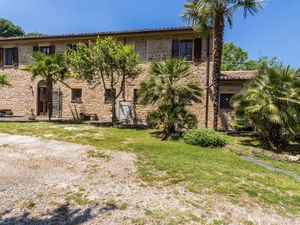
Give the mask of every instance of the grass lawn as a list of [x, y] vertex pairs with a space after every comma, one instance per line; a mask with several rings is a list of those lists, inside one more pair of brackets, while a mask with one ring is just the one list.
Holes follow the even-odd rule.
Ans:
[[[231, 147], [236, 150], [242, 149], [246, 152], [244, 153], [249, 153], [254, 149], [258, 150], [262, 150], [259, 146], [260, 145], [258, 140], [254, 136], [250, 134], [251, 135], [243, 135], [237, 136], [230, 138], [230, 147]], [[299, 164], [295, 163], [290, 163], [283, 161], [275, 160], [269, 157], [268, 155], [270, 155], [274, 152], [264, 149], [263, 150], [267, 154], [255, 156], [251, 154], [250, 156], [278, 168], [289, 171], [296, 174], [300, 175], [300, 168]], [[300, 154], [300, 144], [294, 144], [294, 153], [296, 148], [297, 148], [297, 153], [295, 154]]]
[[[300, 213], [300, 183], [293, 178], [287, 176], [277, 172], [273, 172], [247, 161], [242, 160], [235, 152], [228, 149], [222, 149], [204, 148], [188, 145], [180, 141], [161, 141], [154, 138], [149, 135], [149, 131], [145, 130], [106, 128], [101, 128], [83, 125], [71, 125], [41, 122], [42, 123], [0, 123], [0, 132], [13, 134], [28, 135], [33, 135], [53, 139], [90, 145], [102, 148], [125, 151], [135, 153], [138, 158], [138, 166], [141, 178], [152, 185], [161, 186], [182, 182], [189, 191], [200, 193], [217, 194], [229, 197], [233, 203], [240, 204], [247, 204], [258, 203], [265, 207], [271, 207], [281, 212]], [[264, 159], [269, 163], [292, 172], [299, 174], [299, 165], [282, 162], [278, 162], [270, 159]], [[230, 137], [230, 143], [236, 147], [243, 147], [238, 145], [236, 137]], [[64, 129], [67, 127], [75, 127], [75, 129]]]

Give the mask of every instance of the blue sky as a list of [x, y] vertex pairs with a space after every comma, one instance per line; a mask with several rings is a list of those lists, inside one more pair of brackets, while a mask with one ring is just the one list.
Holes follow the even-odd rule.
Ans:
[[[142, 1], [138, 0], [0, 0], [0, 17], [8, 19], [18, 25], [22, 26], [25, 31], [30, 32], [37, 32], [51, 34], [88, 32], [130, 29], [168, 27], [186, 25], [181, 21], [180, 16], [185, 0], [146, 0]], [[249, 57], [255, 59], [260, 55], [271, 56], [276, 56], [286, 64], [289, 64], [295, 67], [300, 67], [300, 45], [299, 41], [300, 37], [300, 0], [269, 0], [264, 10], [254, 17], [249, 16], [245, 21], [241, 14], [236, 15], [233, 28], [232, 29], [226, 28], [225, 41], [233, 41], [240, 46], [249, 52]]]

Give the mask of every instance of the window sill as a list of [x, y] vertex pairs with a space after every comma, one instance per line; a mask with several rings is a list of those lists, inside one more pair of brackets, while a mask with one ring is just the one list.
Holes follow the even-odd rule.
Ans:
[[71, 103], [82, 104], [84, 102], [80, 101], [71, 101]]
[[14, 68], [14, 65], [3, 65], [3, 68]]
[[220, 110], [234, 110], [234, 108], [232, 107], [220, 107]]

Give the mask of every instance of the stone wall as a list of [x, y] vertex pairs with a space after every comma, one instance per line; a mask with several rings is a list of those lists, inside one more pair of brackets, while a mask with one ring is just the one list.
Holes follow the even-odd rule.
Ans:
[[[37, 84], [42, 78], [31, 81], [30, 74], [19, 70], [30, 62], [33, 49], [33, 45], [45, 46], [55, 44], [56, 53], [63, 53], [67, 47], [68, 42], [50, 43], [42, 42], [44, 43], [35, 43], [18, 45], [19, 51], [19, 68], [5, 68], [0, 71], [7, 75], [12, 87], [8, 87], [0, 88], [0, 109], [11, 109], [15, 116], [23, 116], [29, 113], [32, 108], [36, 110], [37, 100]], [[110, 121], [111, 117], [111, 105], [104, 102], [104, 90], [102, 86], [92, 88], [86, 82], [72, 79], [65, 81], [72, 88], [77, 88], [82, 89], [82, 103], [71, 103], [71, 89], [60, 83], [56, 84], [54, 88], [60, 90], [61, 94], [61, 98], [62, 108], [60, 116], [64, 118], [72, 118], [75, 112], [90, 114], [97, 114], [99, 121]], [[133, 100], [134, 89], [138, 89], [140, 82], [148, 78], [150, 61], [159, 61], [171, 57], [172, 51], [172, 38], [185, 39], [196, 37], [192, 35], [176, 36], [170, 36], [144, 37], [128, 38], [125, 43], [132, 44], [137, 40], [147, 40], [147, 53], [148, 61], [142, 64], [144, 71], [134, 80], [129, 80], [126, 84], [125, 96], [126, 100]], [[198, 126], [205, 127], [205, 109], [206, 89], [205, 85], [206, 81], [206, 51], [207, 41], [204, 37], [202, 40], [202, 58], [201, 62], [193, 65], [194, 75], [189, 80], [193, 79], [201, 84], [203, 91], [202, 99], [200, 103], [194, 103], [186, 107], [197, 116]], [[143, 106], [135, 104], [136, 121], [139, 123], [145, 123], [148, 113], [153, 110], [156, 106]], [[230, 110], [228, 112], [220, 111], [220, 126], [223, 130], [231, 128], [232, 114]], [[208, 123], [209, 127], [213, 127], [213, 108], [212, 101], [213, 97], [211, 88], [209, 88], [209, 119]], [[234, 93], [240, 90], [242, 84], [227, 84], [221, 87], [221, 91], [233, 91]], [[210, 74], [210, 84], [212, 79]], [[119, 110], [117, 103], [117, 111]], [[212, 54], [212, 49], [209, 53]], [[117, 100], [122, 100], [121, 97]]]
[[[222, 130], [235, 130], [234, 117], [233, 109], [220, 109], [219, 118], [219, 126], [218, 128]], [[243, 87], [244, 82], [240, 81], [223, 81], [222, 83], [221, 81], [220, 94], [235, 94], [241, 91]]]
[[1, 74], [6, 74], [8, 80], [12, 87], [0, 87], [0, 110], [8, 109], [12, 111], [13, 115], [18, 116], [23, 116], [29, 113], [31, 109], [35, 109], [34, 100], [34, 87], [29, 74], [16, 69], [11, 68], [7, 68], [0, 71]]

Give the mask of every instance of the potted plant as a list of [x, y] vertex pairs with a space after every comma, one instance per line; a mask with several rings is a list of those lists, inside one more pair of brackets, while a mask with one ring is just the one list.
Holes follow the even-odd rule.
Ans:
[[27, 117], [30, 121], [34, 121], [36, 118], [35, 114], [34, 113], [34, 109], [31, 109], [31, 111], [27, 116]]

